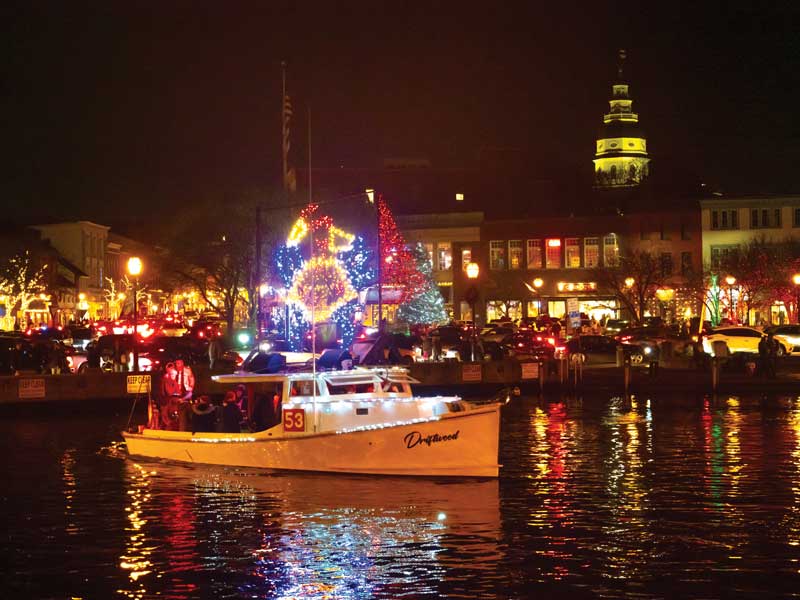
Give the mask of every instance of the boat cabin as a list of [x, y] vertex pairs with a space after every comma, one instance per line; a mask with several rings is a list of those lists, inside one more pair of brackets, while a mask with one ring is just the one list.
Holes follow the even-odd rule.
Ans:
[[[411, 383], [418, 383], [403, 368], [358, 368], [353, 370], [270, 374], [239, 373], [213, 376], [214, 380], [222, 384], [244, 384], [248, 392], [248, 416], [265, 429], [276, 429], [276, 434], [300, 434], [325, 431], [338, 432], [392, 425], [399, 423], [431, 418], [444, 413], [460, 411], [459, 401], [443, 397], [421, 398], [412, 396]], [[261, 415], [263, 406], [268, 406], [270, 418], [262, 421]]]

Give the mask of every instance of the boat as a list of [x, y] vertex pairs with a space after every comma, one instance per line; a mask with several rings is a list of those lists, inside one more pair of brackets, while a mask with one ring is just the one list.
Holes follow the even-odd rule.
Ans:
[[135, 432], [123, 432], [129, 455], [180, 462], [282, 470], [381, 475], [469, 477], [498, 477], [498, 454], [501, 399], [474, 403], [454, 396], [419, 397], [412, 394], [411, 384], [416, 382], [404, 368], [357, 368], [349, 370], [263, 374], [244, 372], [212, 376], [213, 380], [224, 386], [246, 385], [250, 411], [257, 402], [274, 402], [277, 423], [261, 431], [236, 433], [175, 431], [143, 428]]

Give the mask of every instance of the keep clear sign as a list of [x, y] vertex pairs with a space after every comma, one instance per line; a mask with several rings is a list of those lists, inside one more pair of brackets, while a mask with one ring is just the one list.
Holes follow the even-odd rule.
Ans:
[[142, 394], [150, 392], [151, 388], [151, 374], [141, 374], [139, 375], [128, 375], [126, 388], [128, 394]]
[[45, 378], [27, 378], [25, 379], [20, 379], [18, 383], [18, 398], [22, 399], [37, 398], [45, 398]]

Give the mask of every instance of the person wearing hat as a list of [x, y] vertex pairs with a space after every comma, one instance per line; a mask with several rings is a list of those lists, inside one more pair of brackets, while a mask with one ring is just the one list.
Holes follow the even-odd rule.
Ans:
[[210, 402], [208, 396], [204, 395], [197, 398], [197, 401], [191, 405], [191, 413], [192, 433], [201, 432], [211, 432], [215, 431], [216, 415], [215, 407]]
[[237, 404], [237, 393], [231, 390], [226, 393], [224, 398], [222, 416], [223, 426], [222, 431], [226, 433], [241, 433], [242, 412]]

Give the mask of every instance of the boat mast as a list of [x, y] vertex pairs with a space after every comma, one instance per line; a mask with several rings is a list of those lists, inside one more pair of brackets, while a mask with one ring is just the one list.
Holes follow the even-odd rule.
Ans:
[[[316, 339], [315, 316], [315, 308], [317, 296], [315, 282], [315, 269], [312, 268], [311, 273], [312, 302], [311, 305], [312, 369], [313, 380], [312, 381], [312, 388], [313, 420], [314, 432], [318, 431], [317, 392], [316, 361]], [[310, 106], [308, 109], [308, 198], [310, 207], [312, 200], [311, 173], [311, 136], [310, 129], [311, 125], [310, 110]], [[314, 228], [312, 224], [310, 228], [311, 249], [310, 260], [313, 261], [314, 253]]]

